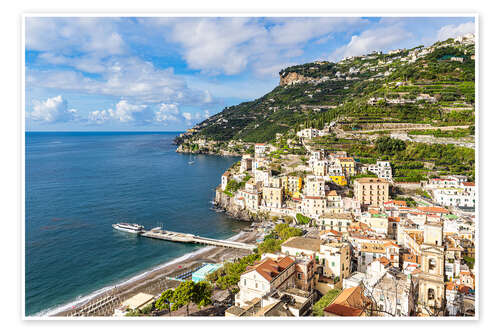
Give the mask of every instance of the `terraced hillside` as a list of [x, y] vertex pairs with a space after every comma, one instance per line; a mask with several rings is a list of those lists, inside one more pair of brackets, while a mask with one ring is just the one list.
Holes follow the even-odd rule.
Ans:
[[397, 123], [428, 124], [434, 126], [473, 125], [475, 117], [475, 48], [473, 40], [458, 41], [450, 39], [425, 48], [421, 46], [408, 50], [395, 50], [386, 55], [378, 52], [362, 56], [346, 58], [337, 63], [322, 61], [289, 67], [280, 72], [280, 85], [267, 94], [255, 100], [228, 107], [197, 125], [187, 134], [178, 139], [178, 144], [202, 139], [224, 142], [235, 140], [246, 142], [266, 142], [275, 138], [276, 134], [308, 127], [322, 128], [325, 124], [335, 121], [344, 131], [370, 129], [378, 124]]

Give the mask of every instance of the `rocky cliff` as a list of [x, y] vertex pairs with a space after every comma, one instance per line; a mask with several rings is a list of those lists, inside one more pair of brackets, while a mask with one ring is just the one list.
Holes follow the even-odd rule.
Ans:
[[301, 83], [310, 81], [311, 79], [295, 72], [289, 72], [287, 73], [283, 73], [283, 76], [280, 76], [280, 86], [284, 86], [296, 83]]
[[265, 216], [261, 215], [257, 215], [252, 213], [247, 210], [242, 208], [234, 203], [233, 197], [232, 197], [221, 191], [219, 186], [216, 191], [215, 203], [216, 207], [224, 210], [226, 214], [236, 219], [251, 222], [260, 222], [265, 220]]

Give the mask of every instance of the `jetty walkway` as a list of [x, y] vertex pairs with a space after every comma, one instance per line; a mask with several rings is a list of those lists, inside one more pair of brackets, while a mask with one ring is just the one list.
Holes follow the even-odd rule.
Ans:
[[220, 247], [242, 249], [252, 251], [256, 248], [256, 245], [239, 242], [224, 240], [220, 240], [197, 236], [196, 235], [170, 231], [166, 230], [162, 230], [161, 227], [157, 227], [145, 232], [141, 233], [140, 236], [157, 239], [175, 242], [189, 243], [193, 243]]

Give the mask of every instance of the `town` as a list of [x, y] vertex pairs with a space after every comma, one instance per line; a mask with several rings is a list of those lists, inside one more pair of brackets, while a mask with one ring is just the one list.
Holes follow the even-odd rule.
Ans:
[[[430, 193], [430, 198], [415, 194], [403, 200], [394, 200], [390, 195], [392, 187], [405, 186], [393, 182], [391, 166], [388, 161], [378, 161], [374, 164], [362, 164], [342, 151], [313, 150], [304, 143], [308, 152], [308, 160], [295, 166], [283, 166], [280, 175], [272, 171], [273, 154], [278, 148], [270, 144], [255, 144], [255, 155], [243, 155], [240, 162], [223, 174], [217, 192], [216, 201], [226, 208], [249, 211], [249, 216], [264, 216], [264, 221], [273, 221], [265, 227], [259, 242], [263, 244], [273, 225], [284, 223], [301, 230], [303, 234], [285, 240], [277, 251], [263, 253], [261, 261], [249, 266], [241, 276], [235, 305], [226, 311], [226, 316], [300, 316], [310, 314], [315, 303], [334, 294], [320, 311], [327, 316], [474, 316], [474, 295], [475, 183], [467, 181], [467, 177], [458, 175], [432, 179], [418, 184], [408, 184], [414, 192]], [[303, 140], [313, 129], [306, 129], [296, 134]]]

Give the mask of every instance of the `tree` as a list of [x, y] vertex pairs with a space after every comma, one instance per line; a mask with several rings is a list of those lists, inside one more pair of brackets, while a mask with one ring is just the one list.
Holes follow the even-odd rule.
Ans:
[[174, 303], [172, 307], [174, 311], [182, 307], [182, 306], [186, 306], [186, 315], [189, 316], [189, 304], [193, 301], [195, 293], [195, 282], [191, 281], [185, 281], [180, 284], [175, 290], [173, 295]]
[[194, 289], [193, 302], [198, 305], [199, 308], [206, 306], [210, 304], [211, 304], [212, 288], [212, 287], [209, 282], [205, 281], [201, 281], [197, 283], [196, 283], [194, 287]]
[[174, 294], [174, 290], [173, 289], [169, 289], [164, 292], [161, 295], [158, 299], [155, 304], [155, 308], [159, 310], [169, 309], [169, 315], [171, 312], [171, 304], [174, 298], [173, 299]]
[[398, 139], [394, 139], [390, 137], [386, 136], [385, 137], [381, 137], [377, 139], [375, 143], [376, 145], [377, 151], [382, 154], [393, 154], [397, 152], [402, 151], [406, 149], [406, 143], [403, 141]]
[[163, 298], [168, 299], [173, 303], [172, 310], [176, 310], [182, 307], [182, 306], [186, 306], [186, 313], [189, 317], [189, 305], [193, 303], [197, 304], [199, 308], [211, 304], [212, 287], [209, 282], [205, 281], [201, 281], [197, 283], [190, 281], [184, 281], [172, 293], [165, 294], [169, 291], [163, 293], [159, 300]]

